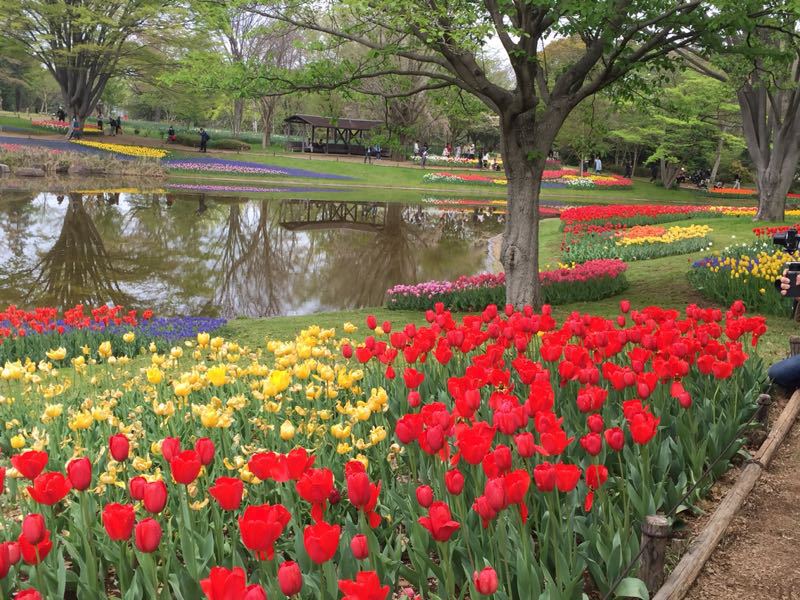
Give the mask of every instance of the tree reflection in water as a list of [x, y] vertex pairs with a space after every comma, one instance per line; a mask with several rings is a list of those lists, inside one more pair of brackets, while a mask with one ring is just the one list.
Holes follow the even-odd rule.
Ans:
[[69, 307], [79, 303], [102, 304], [110, 301], [116, 304], [131, 304], [131, 299], [119, 288], [120, 273], [115, 267], [109, 256], [102, 238], [84, 204], [84, 196], [79, 193], [70, 194], [60, 233], [56, 241], [33, 268], [33, 282], [26, 299], [30, 304]]

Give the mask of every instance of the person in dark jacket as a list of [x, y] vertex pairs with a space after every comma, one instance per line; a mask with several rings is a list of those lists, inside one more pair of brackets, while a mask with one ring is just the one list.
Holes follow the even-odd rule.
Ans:
[[200, 128], [200, 152], [207, 153], [207, 144], [211, 136], [206, 132], [204, 128]]

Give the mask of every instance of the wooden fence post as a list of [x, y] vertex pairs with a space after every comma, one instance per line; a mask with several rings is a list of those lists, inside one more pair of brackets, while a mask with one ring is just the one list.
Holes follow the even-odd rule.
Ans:
[[672, 530], [668, 519], [661, 515], [647, 515], [641, 527], [641, 544], [644, 549], [641, 559], [639, 577], [645, 584], [648, 590], [652, 593], [660, 588], [665, 578], [665, 571], [664, 573], [666, 548]]
[[790, 356], [795, 356], [800, 354], [800, 336], [793, 335], [789, 337]]

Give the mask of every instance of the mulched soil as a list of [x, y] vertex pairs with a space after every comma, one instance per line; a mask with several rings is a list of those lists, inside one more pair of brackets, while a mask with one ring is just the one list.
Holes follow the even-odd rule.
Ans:
[[[800, 426], [796, 423], [775, 456], [768, 470], [764, 472], [717, 548], [686, 597], [693, 600], [800, 600]], [[783, 407], [781, 403], [772, 408], [771, 415], [774, 419]]]

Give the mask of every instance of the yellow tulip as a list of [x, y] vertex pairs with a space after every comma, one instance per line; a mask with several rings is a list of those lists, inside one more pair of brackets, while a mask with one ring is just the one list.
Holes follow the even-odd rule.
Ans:
[[221, 386], [225, 384], [227, 379], [226, 374], [226, 369], [224, 365], [216, 365], [210, 368], [209, 368], [206, 374], [208, 380], [215, 386]]
[[293, 424], [289, 420], [285, 420], [282, 424], [280, 428], [280, 438], [285, 441], [291, 440], [295, 435], [295, 428]]
[[10, 438], [10, 444], [13, 449], [22, 449], [25, 445], [25, 438], [21, 435], [16, 435]]
[[89, 428], [92, 424], [94, 420], [91, 413], [86, 412], [82, 412], [75, 415], [68, 424], [69, 428], [74, 431], [81, 430], [85, 430]]
[[151, 384], [156, 385], [162, 382], [163, 378], [163, 372], [157, 367], [151, 367], [146, 370], [146, 375], [147, 381]]
[[209, 334], [204, 332], [201, 332], [197, 334], [197, 342], [200, 347], [204, 347], [208, 345], [210, 340], [210, 336]]
[[191, 388], [190, 384], [182, 382], [174, 382], [173, 387], [175, 395], [181, 397], [187, 397], [191, 392]]
[[123, 336], [123, 341], [127, 343], [131, 343], [136, 340], [135, 339], [135, 333], [131, 331], [124, 333]]
[[350, 436], [351, 430], [351, 425], [335, 424], [331, 426], [330, 430], [333, 437], [339, 440], [345, 439]]
[[110, 357], [112, 353], [112, 347], [110, 341], [104, 341], [99, 345], [98, 349], [98, 353], [101, 357], [106, 358]]
[[46, 351], [46, 356], [51, 360], [59, 361], [64, 359], [66, 356], [66, 349], [63, 347], [58, 347], [57, 349], [53, 349]]

